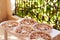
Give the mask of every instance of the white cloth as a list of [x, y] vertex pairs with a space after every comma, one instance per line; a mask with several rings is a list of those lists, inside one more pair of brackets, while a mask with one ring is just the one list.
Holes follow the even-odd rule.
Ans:
[[52, 32], [50, 34], [52, 38], [56, 37], [59, 33], [60, 35], [60, 31], [56, 30], [57, 29], [52, 29]]

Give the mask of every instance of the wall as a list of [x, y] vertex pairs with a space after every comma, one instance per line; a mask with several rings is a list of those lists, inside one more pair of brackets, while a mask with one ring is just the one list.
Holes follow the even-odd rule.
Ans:
[[17, 20], [19, 18], [12, 15], [11, 4], [11, 0], [0, 0], [0, 22], [3, 21], [8, 20], [6, 19], [11, 20]]
[[0, 22], [6, 20], [7, 20], [7, 15], [6, 12], [7, 14], [6, 8], [6, 4], [5, 6], [6, 0], [0, 0]]

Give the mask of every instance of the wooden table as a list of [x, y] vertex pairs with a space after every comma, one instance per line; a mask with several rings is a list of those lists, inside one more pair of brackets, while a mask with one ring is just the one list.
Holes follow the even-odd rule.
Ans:
[[[52, 33], [50, 33], [50, 34], [52, 38], [52, 40], [60, 40], [60, 31], [53, 29], [52, 28]], [[21, 38], [22, 37], [18, 34], [11, 31], [5, 30], [4, 31], [4, 36], [5, 34], [4, 38], [6, 39], [3, 40], [8, 40], [8, 33], [9, 33], [17, 37], [18, 39], [19, 40], [20, 40], [20, 39], [25, 40]]]

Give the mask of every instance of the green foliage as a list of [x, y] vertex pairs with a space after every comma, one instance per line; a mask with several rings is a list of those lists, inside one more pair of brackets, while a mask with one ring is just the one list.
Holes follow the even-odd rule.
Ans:
[[53, 25], [54, 28], [60, 30], [60, 0], [16, 0], [16, 15], [20, 16], [21, 17], [26, 17], [27, 16], [32, 18], [36, 20], [41, 23], [42, 22], [46, 22]]

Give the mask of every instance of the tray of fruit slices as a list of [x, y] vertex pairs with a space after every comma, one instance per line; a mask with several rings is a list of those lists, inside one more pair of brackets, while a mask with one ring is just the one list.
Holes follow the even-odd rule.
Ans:
[[3, 29], [4, 27], [4, 30], [6, 30], [20, 38], [22, 40], [51, 40], [51, 35], [50, 34], [52, 30], [53, 27], [48, 24], [44, 23], [39, 23], [32, 19], [27, 18], [23, 18], [18, 20], [17, 21], [13, 20], [6, 21], [1, 23], [0, 25]]
[[1, 29], [2, 27], [5, 31], [5, 29], [8, 30], [14, 30], [12, 29], [19, 26], [19, 23], [17, 21], [13, 20], [7, 20], [9, 21], [5, 21], [1, 23], [0, 22]]

